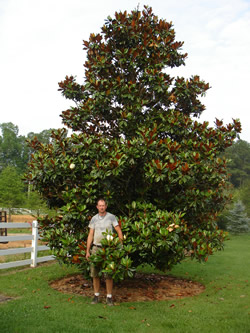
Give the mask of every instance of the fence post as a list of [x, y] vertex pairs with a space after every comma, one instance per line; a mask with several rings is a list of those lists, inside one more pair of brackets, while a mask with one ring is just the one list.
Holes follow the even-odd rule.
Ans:
[[32, 262], [31, 267], [36, 267], [37, 265], [37, 259], [38, 237], [38, 223], [35, 219], [32, 224], [32, 237], [33, 235], [32, 243], [32, 247], [31, 258]]

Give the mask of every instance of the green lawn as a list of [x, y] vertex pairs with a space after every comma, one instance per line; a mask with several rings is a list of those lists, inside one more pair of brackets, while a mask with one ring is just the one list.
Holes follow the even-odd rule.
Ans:
[[[31, 258], [31, 253], [21, 253], [19, 254], [3, 256], [0, 256], [0, 263], [3, 263], [15, 261], [19, 261], [29, 259]], [[52, 255], [52, 251], [50, 250], [43, 250], [45, 251], [40, 251], [37, 253], [37, 257], [40, 257]], [[0, 277], [1, 275], [1, 270], [0, 272]], [[0, 285], [0, 289], [1, 291], [1, 287]], [[2, 280], [1, 278], [0, 282]]]
[[171, 275], [186, 277], [203, 283], [206, 287], [206, 291], [198, 296], [172, 301], [125, 303], [109, 308], [103, 304], [89, 305], [89, 299], [60, 293], [50, 288], [47, 282], [77, 272], [74, 268], [69, 268], [55, 264], [42, 265], [34, 269], [26, 269], [20, 268], [0, 271], [0, 293], [17, 298], [5, 303], [0, 303], [0, 333], [20, 333], [95, 332], [153, 332], [194, 333], [198, 332], [209, 333], [250, 333], [250, 234], [242, 236], [235, 236], [226, 242], [225, 250], [209, 258], [207, 264], [201, 264], [188, 260], [172, 270]]

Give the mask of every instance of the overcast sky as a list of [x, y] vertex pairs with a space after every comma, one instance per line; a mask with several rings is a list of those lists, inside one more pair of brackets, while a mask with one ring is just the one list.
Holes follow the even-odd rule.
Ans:
[[63, 110], [67, 109], [70, 105], [69, 101], [65, 100], [57, 90], [59, 81], [63, 80], [66, 75], [72, 75], [77, 76], [79, 84], [83, 82], [84, 73], [85, 51], [83, 51], [82, 40], [88, 40], [90, 33], [98, 33], [108, 15], [114, 16], [115, 11], [131, 11], [139, 5], [140, 10], [145, 5], [150, 5], [157, 16], [173, 22], [176, 33], [176, 40], [185, 42], [182, 50], [188, 53], [188, 58], [185, 67], [174, 70], [173, 74], [188, 78], [192, 75], [198, 75], [212, 86], [203, 100], [206, 108], [200, 120], [209, 120], [211, 127], [216, 117], [228, 123], [237, 118], [241, 119], [243, 130], [240, 138], [250, 142], [249, 90], [250, 86], [250, 0], [149, 0], [145, 2], [134, 0], [94, 0], [90, 1], [80, 0], [0, 0], [0, 123], [11, 122], [19, 126], [19, 134], [25, 135], [29, 132], [39, 132], [45, 129], [62, 127], [60, 115]]

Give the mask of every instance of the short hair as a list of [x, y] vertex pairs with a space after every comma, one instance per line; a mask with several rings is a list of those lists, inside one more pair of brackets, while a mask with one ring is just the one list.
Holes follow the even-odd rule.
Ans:
[[107, 206], [107, 200], [101, 197], [101, 198], [98, 199], [96, 203], [98, 206], [99, 201], [104, 201]]

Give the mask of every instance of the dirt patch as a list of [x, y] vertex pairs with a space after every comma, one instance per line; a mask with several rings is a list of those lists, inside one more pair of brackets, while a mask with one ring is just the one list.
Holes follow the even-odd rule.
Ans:
[[15, 222], [30, 223], [34, 221], [35, 220], [37, 219], [34, 216], [30, 215], [11, 215], [11, 222]]
[[[31, 242], [33, 241], [29, 240], [22, 240], [20, 241], [13, 241], [6, 243], [0, 243], [0, 249], [16, 248], [23, 247], [31, 247]], [[20, 234], [9, 234], [12, 236], [20, 236]], [[26, 234], [21, 234], [24, 235]]]
[[[156, 274], [147, 274], [137, 273], [133, 279], [126, 280], [114, 285], [113, 295], [114, 301], [117, 303], [125, 302], [148, 301], [155, 301], [177, 299], [198, 295], [204, 291], [205, 287], [200, 283], [185, 279], [175, 277]], [[52, 288], [64, 293], [93, 297], [93, 293], [92, 282], [84, 279], [82, 275], [78, 274], [77, 275], [65, 277], [59, 280], [54, 281], [50, 284]], [[102, 295], [102, 302], [106, 294], [104, 281], [102, 281], [100, 294]]]
[[0, 303], [8, 301], [14, 298], [7, 296], [5, 296], [0, 294]]

